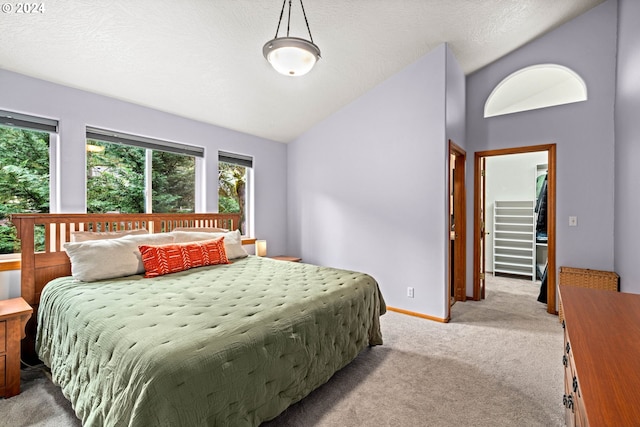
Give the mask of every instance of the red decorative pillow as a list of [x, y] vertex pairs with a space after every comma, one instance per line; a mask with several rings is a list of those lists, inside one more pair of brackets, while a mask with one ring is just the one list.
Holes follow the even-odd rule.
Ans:
[[162, 275], [181, 271], [202, 266], [220, 264], [229, 264], [223, 241], [224, 235], [215, 239], [181, 244], [151, 245], [143, 245], [139, 246], [145, 271], [145, 278], [156, 277]]

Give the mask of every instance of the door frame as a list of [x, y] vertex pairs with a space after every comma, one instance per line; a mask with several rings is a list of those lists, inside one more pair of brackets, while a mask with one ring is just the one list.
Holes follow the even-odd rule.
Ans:
[[546, 151], [548, 156], [547, 219], [548, 250], [547, 297], [547, 312], [551, 314], [557, 314], [556, 305], [556, 163], [556, 144], [546, 144], [541, 145], [509, 148], [476, 152], [474, 160], [474, 247], [473, 300], [479, 301], [482, 297], [480, 283], [481, 262], [480, 258], [481, 254], [480, 245], [481, 220], [480, 215], [481, 211], [480, 183], [483, 178], [481, 163], [483, 158], [495, 156]]
[[[455, 224], [455, 243], [453, 249], [453, 277], [451, 277], [451, 252], [450, 224], [447, 228], [448, 237], [447, 290], [447, 300], [448, 314], [447, 318], [450, 318], [451, 300], [451, 288], [453, 285], [455, 301], [466, 301], [466, 243], [467, 239], [466, 232], [466, 151], [459, 146], [453, 141], [449, 140], [448, 172], [451, 172], [451, 154], [455, 155], [455, 171], [453, 181], [453, 211], [456, 215]], [[448, 176], [447, 183], [447, 195], [452, 194], [451, 184], [451, 180]], [[448, 223], [450, 223], [451, 211], [451, 204], [449, 199], [447, 205], [448, 217]]]

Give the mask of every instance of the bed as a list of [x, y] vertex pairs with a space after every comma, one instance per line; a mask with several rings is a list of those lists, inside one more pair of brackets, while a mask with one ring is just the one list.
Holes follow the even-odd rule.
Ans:
[[[366, 274], [253, 256], [236, 257], [227, 264], [215, 264], [150, 278], [140, 274], [83, 282], [70, 276], [69, 255], [62, 249], [77, 229], [107, 232], [145, 228], [156, 234], [179, 235], [178, 227], [218, 227], [232, 230], [238, 227], [237, 216], [212, 214], [148, 215], [78, 215], [13, 215], [22, 245], [22, 296], [37, 310], [34, 346], [84, 425], [133, 426], [164, 425], [219, 425], [254, 426], [271, 419], [324, 383], [337, 371], [354, 359], [364, 347], [382, 344], [379, 317], [385, 310], [385, 304], [374, 279]], [[39, 223], [44, 246], [39, 252], [29, 250], [37, 239]]]

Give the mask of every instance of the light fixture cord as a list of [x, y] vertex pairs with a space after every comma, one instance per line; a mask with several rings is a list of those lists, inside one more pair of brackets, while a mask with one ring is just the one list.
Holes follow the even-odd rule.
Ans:
[[[306, 14], [302, 0], [300, 0], [301, 7], [310, 39], [311, 43], [313, 43], [313, 39]], [[283, 3], [278, 24], [274, 38], [278, 38], [279, 29], [283, 18], [284, 10], [287, 0], [283, 0]], [[291, 14], [292, 0], [289, 0], [289, 6], [287, 24], [287, 37], [289, 37], [290, 27], [290, 18]]]
[[278, 37], [278, 34], [282, 19], [285, 6], [286, 2], [286, 0], [283, 0], [283, 3], [279, 20], [274, 39]]
[[300, 0], [301, 6], [303, 13], [303, 14], [308, 31], [310, 38], [311, 43], [313, 43], [313, 39], [311, 34], [308, 22], [305, 11], [304, 6], [302, 2], [302, 0]]
[[292, 0], [289, 0], [288, 20], [287, 25], [287, 37], [289, 37], [290, 24], [291, 6]]

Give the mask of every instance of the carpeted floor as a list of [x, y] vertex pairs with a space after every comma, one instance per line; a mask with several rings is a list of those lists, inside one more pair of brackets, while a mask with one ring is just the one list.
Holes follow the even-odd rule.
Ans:
[[[557, 316], [547, 315], [545, 306], [536, 301], [540, 285], [528, 281], [491, 277], [487, 282], [487, 299], [481, 302], [456, 303], [452, 309], [452, 322], [443, 324], [390, 312], [381, 318], [385, 345], [364, 350], [356, 360], [339, 372], [326, 384], [270, 422], [264, 423], [262, 427], [337, 426], [533, 426], [562, 426], [564, 409], [561, 402], [563, 390], [563, 373], [561, 361], [563, 338]], [[0, 402], [0, 424], [8, 426], [80, 426], [70, 406], [59, 391], [40, 370], [23, 372], [22, 394]]]

